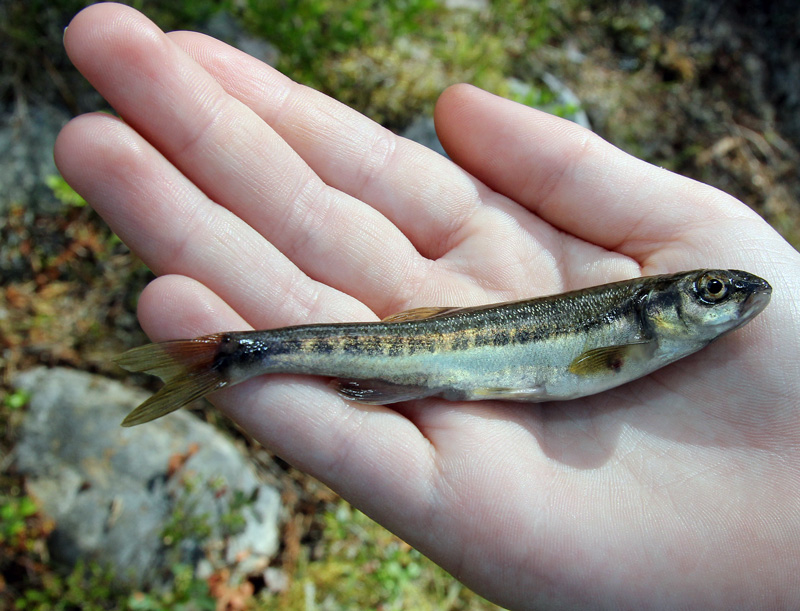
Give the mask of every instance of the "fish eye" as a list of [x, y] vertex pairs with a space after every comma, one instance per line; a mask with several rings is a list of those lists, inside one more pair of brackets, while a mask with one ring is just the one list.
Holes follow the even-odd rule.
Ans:
[[729, 292], [729, 283], [725, 280], [715, 275], [709, 274], [705, 274], [700, 277], [696, 283], [696, 288], [699, 298], [706, 303], [717, 303], [726, 298]]

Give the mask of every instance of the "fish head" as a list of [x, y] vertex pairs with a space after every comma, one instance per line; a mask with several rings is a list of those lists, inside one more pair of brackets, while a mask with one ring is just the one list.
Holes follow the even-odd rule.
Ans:
[[664, 278], [647, 295], [645, 310], [657, 333], [708, 342], [749, 322], [766, 307], [770, 299], [772, 288], [765, 280], [750, 273], [738, 270], [704, 269]]

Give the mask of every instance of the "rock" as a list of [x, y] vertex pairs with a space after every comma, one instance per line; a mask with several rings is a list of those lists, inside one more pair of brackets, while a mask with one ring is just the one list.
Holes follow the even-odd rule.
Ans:
[[[553, 75], [545, 72], [540, 79], [555, 97], [555, 102], [547, 104], [529, 104], [539, 109], [563, 117], [591, 130], [591, 125], [587, 113], [583, 109], [580, 99], [566, 85]], [[508, 83], [513, 99], [526, 103], [528, 99], [534, 99], [538, 97], [536, 88], [530, 84], [515, 78], [509, 78]]]
[[[584, 110], [578, 97], [563, 83], [552, 74], [545, 73], [541, 76], [545, 86], [552, 92], [556, 99], [553, 104], [535, 106], [547, 112], [555, 113], [575, 122], [584, 127], [591, 129], [589, 118]], [[419, 116], [407, 127], [399, 135], [423, 145], [447, 157], [446, 153], [437, 136], [433, 118], [429, 116]], [[513, 98], [524, 103], [529, 98], [536, 98], [534, 86], [512, 77], [509, 81], [509, 88]]]
[[239, 21], [226, 11], [217, 11], [208, 21], [202, 29], [208, 35], [223, 41], [256, 58], [274, 67], [278, 64], [280, 53], [276, 47], [264, 39], [248, 34]]
[[59, 213], [63, 208], [63, 204], [56, 199], [46, 184], [46, 179], [50, 176], [58, 174], [53, 158], [53, 147], [57, 135], [62, 127], [71, 118], [64, 109], [45, 103], [34, 106], [25, 106], [23, 111], [0, 113], [0, 151], [3, 151], [3, 160], [0, 164], [0, 216], [5, 216], [12, 205], [18, 205], [37, 213]]
[[481, 12], [490, 8], [490, 4], [488, 0], [445, 0], [444, 4], [448, 10], [462, 10], [474, 12]]
[[567, 113], [565, 117], [587, 129], [592, 130], [591, 125], [587, 114], [583, 108], [581, 101], [575, 93], [556, 77], [548, 72], [542, 73], [542, 79], [549, 89], [556, 94], [558, 103], [563, 106], [571, 109], [571, 112]]
[[433, 118], [428, 116], [419, 116], [399, 135], [423, 145], [437, 152], [446, 157], [447, 155], [437, 136]]
[[132, 428], [119, 427], [123, 417], [149, 395], [111, 380], [75, 370], [38, 368], [20, 374], [13, 384], [32, 393], [16, 454], [18, 468], [25, 474], [29, 490], [57, 525], [49, 542], [54, 559], [73, 565], [80, 557], [109, 565], [124, 585], [139, 587], [169, 584], [171, 566], [177, 562], [191, 563], [209, 570], [228, 568], [235, 576], [263, 572], [278, 547], [279, 493], [259, 481], [254, 468], [236, 447], [215, 429], [187, 413], [178, 412], [154, 424]]

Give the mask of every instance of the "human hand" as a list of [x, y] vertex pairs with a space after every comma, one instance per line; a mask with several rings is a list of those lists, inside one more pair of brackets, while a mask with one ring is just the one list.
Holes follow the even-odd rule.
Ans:
[[797, 607], [800, 548], [800, 369], [798, 355], [800, 256], [754, 213], [728, 195], [636, 160], [573, 124], [462, 85], [445, 91], [435, 111], [439, 134], [454, 163], [392, 134], [351, 110], [214, 39], [186, 31], [164, 35], [137, 11], [117, 5], [95, 5], [77, 16], [64, 36], [71, 59], [126, 121], [95, 113], [66, 125], [56, 145], [57, 164], [66, 178], [160, 277], [142, 294], [138, 311], [142, 325], [154, 341], [303, 323], [372, 320], [409, 307], [482, 304], [553, 293], [636, 276], [706, 267], [740, 268], [761, 275], [774, 286], [772, 302], [752, 323], [698, 353], [629, 385], [582, 400], [550, 404], [458, 403], [432, 399], [384, 408], [347, 403], [320, 378], [265, 376], [216, 393], [213, 402], [268, 448], [323, 481], [481, 594], [510, 608], [696, 608]]

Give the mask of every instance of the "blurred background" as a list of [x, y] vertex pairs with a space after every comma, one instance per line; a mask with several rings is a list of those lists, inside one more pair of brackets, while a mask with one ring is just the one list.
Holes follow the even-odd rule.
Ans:
[[[52, 145], [60, 127], [77, 113], [110, 109], [70, 65], [60, 41], [71, 16], [90, 3], [80, 0], [0, 0], [0, 439], [0, 609], [495, 609], [319, 483], [269, 453], [201, 404], [189, 419], [212, 426], [256, 471], [276, 500], [275, 541], [259, 565], [237, 572], [214, 548], [214, 522], [229, 520], [231, 533], [246, 530], [244, 516], [258, 494], [230, 495], [226, 486], [182, 479], [165, 497], [164, 521], [156, 528], [158, 573], [122, 580], [123, 569], [89, 544], [72, 539], [64, 503], [44, 500], [43, 476], [29, 465], [50, 450], [35, 393], [51, 375], [20, 382], [20, 375], [37, 367], [64, 368], [67, 388], [102, 388], [123, 379], [152, 392], [158, 383], [130, 377], [110, 363], [111, 356], [146, 341], [134, 317], [138, 294], [152, 276], [61, 177], [52, 162]], [[266, 61], [294, 79], [329, 94], [398, 133], [437, 149], [431, 116], [436, 97], [451, 83], [468, 82], [515, 100], [582, 123], [621, 148], [652, 163], [716, 186], [749, 204], [797, 248], [800, 244], [800, 4], [792, 0], [761, 2], [709, 0], [589, 0], [354, 0], [136, 0], [129, 2], [165, 29], [202, 30]], [[198, 492], [228, 500], [223, 514], [201, 512], [186, 500]], [[171, 451], [167, 480], [202, 453], [194, 446]], [[107, 530], [124, 511], [119, 501], [93, 497], [104, 512]], [[86, 475], [75, 490], [100, 494], [102, 486]], [[51, 473], [69, 458], [48, 457]]]

